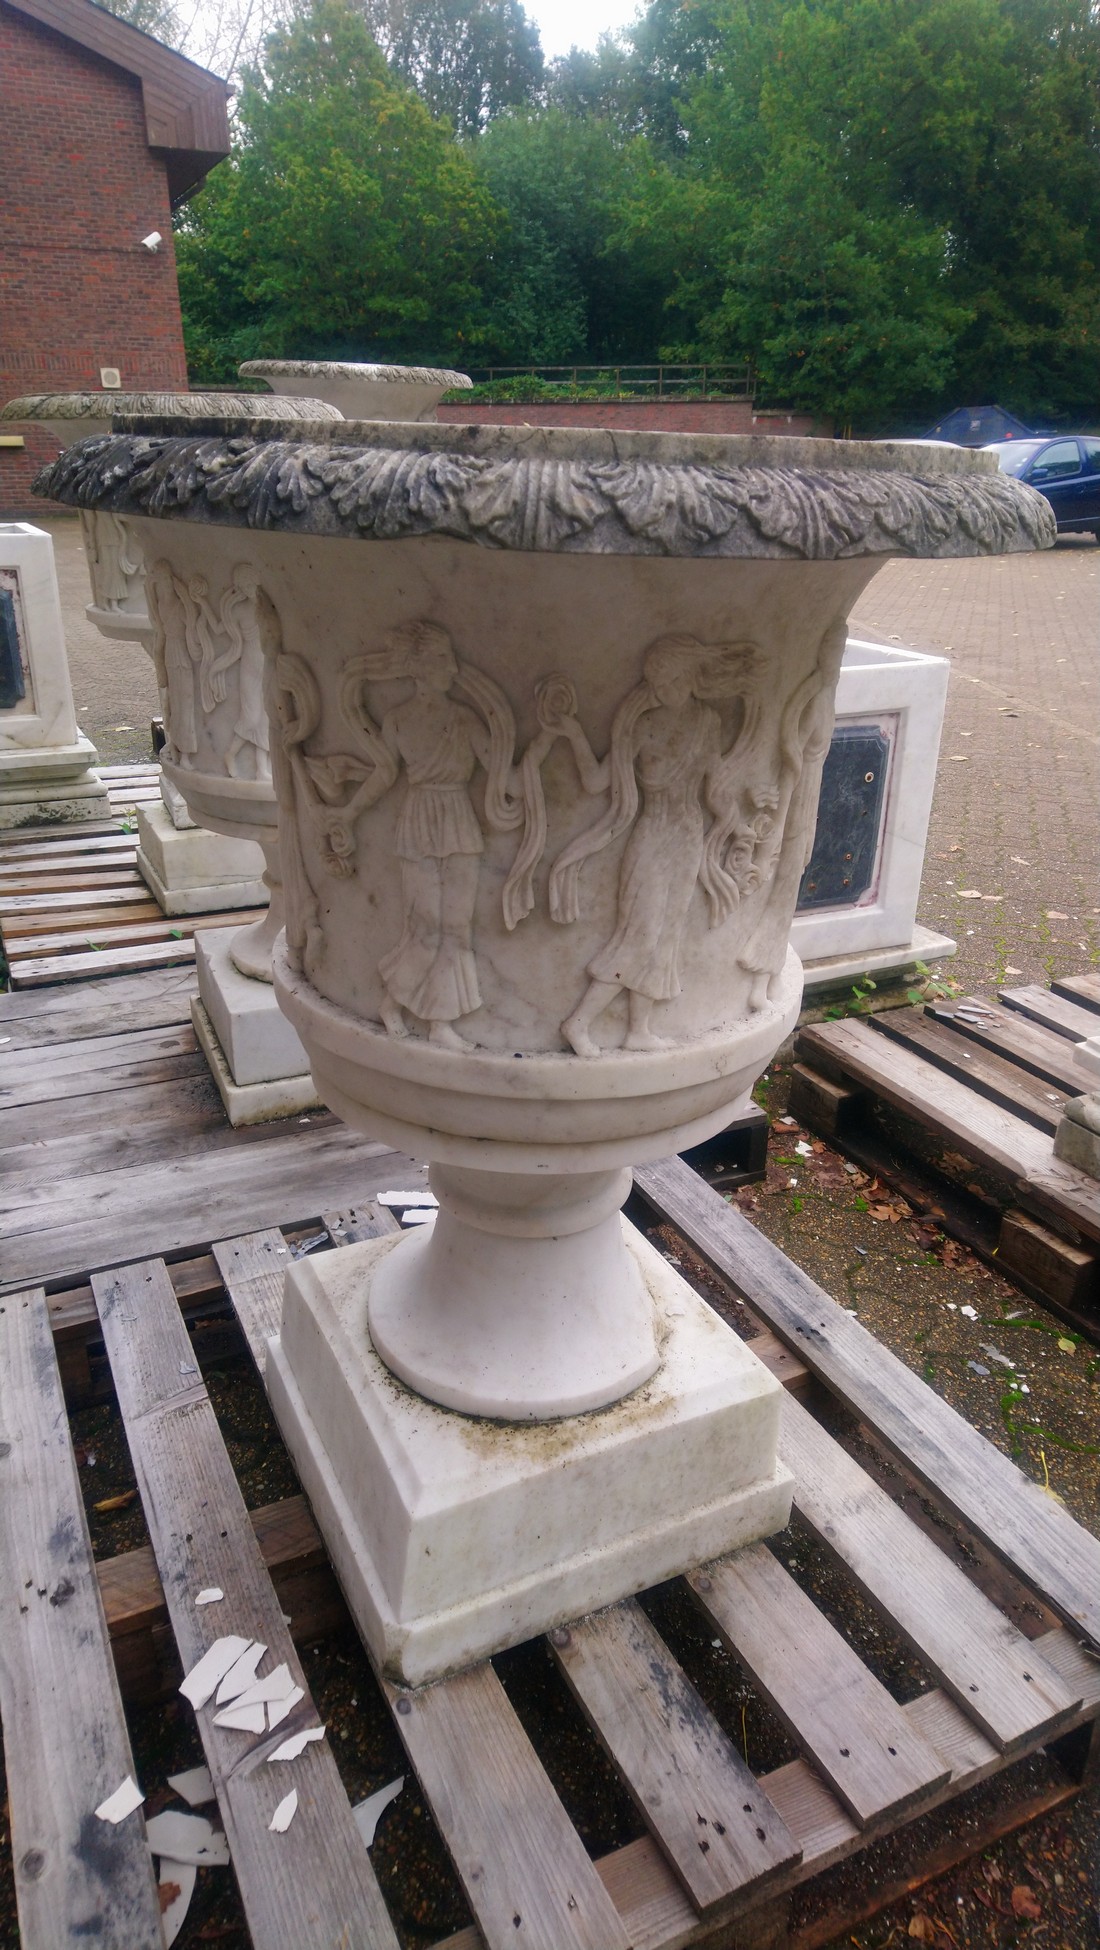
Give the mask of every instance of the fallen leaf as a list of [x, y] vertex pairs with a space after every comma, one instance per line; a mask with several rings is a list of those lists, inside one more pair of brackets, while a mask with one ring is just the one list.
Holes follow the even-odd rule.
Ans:
[[134, 1500], [137, 1494], [136, 1488], [131, 1490], [112, 1496], [97, 1502], [92, 1506], [95, 1513], [108, 1513], [128, 1507]]
[[910, 1938], [920, 1942], [934, 1943], [936, 1934], [935, 1926], [931, 1919], [926, 1914], [918, 1912], [910, 1920], [907, 1933]]
[[1018, 1917], [1033, 1920], [1041, 1920], [1042, 1910], [1033, 1890], [1027, 1885], [1020, 1884], [1013, 1887], [1011, 1894], [1011, 1906], [1014, 1914]]
[[1072, 1340], [1067, 1337], [1059, 1337], [1057, 1343], [1059, 1350], [1071, 1354], [1075, 1353], [1077, 1344]]
[[160, 1881], [158, 1885], [158, 1895], [160, 1908], [162, 1915], [178, 1899], [182, 1892], [182, 1886], [179, 1882], [171, 1881]]

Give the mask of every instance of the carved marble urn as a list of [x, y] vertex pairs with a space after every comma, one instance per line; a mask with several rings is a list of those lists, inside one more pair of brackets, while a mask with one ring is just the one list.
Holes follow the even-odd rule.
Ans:
[[[293, 1266], [268, 1370], [277, 1413], [364, 1630], [389, 1669], [417, 1681], [783, 1526], [792, 1486], [776, 1455], [778, 1390], [759, 1362], [619, 1216], [633, 1166], [693, 1144], [726, 1125], [798, 1016], [802, 972], [787, 938], [809, 848], [850, 606], [886, 556], [996, 553], [1052, 540], [1048, 506], [978, 454], [839, 444], [512, 428], [343, 425], [244, 439], [126, 434], [66, 454], [44, 483], [59, 498], [127, 514], [163, 585], [156, 602], [175, 656], [191, 658], [207, 610], [263, 657], [286, 889], [286, 932], [275, 959], [277, 997], [308, 1051], [320, 1096], [352, 1124], [431, 1164], [435, 1224]], [[225, 776], [200, 756], [187, 784], [206, 818], [224, 817]], [[217, 654], [196, 662], [211, 691], [204, 714], [224, 758], [233, 710], [213, 697]]]
[[348, 420], [433, 422], [435, 410], [444, 392], [471, 388], [470, 376], [453, 370], [333, 361], [260, 360], [247, 361], [238, 368], [241, 377], [264, 380], [275, 395], [310, 396], [328, 402]]

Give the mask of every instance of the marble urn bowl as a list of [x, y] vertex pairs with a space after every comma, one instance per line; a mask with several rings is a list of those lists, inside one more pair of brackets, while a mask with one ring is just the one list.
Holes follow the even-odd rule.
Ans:
[[450, 370], [335, 361], [260, 360], [247, 361], [238, 368], [240, 377], [264, 380], [276, 396], [310, 396], [327, 402], [349, 420], [432, 422], [443, 392], [470, 389], [472, 382], [468, 375]]
[[[797, 1019], [802, 971], [787, 939], [814, 823], [850, 606], [886, 556], [997, 553], [1053, 541], [1048, 505], [979, 455], [825, 443], [537, 429], [351, 424], [233, 436], [214, 425], [183, 440], [159, 428], [81, 444], [42, 480], [57, 498], [125, 515], [165, 580], [164, 623], [183, 656], [190, 635], [177, 592], [201, 574], [210, 606], [243, 604], [263, 656], [286, 889], [286, 931], [275, 960], [277, 997], [308, 1051], [319, 1095], [353, 1125], [431, 1163], [435, 1224], [292, 1265], [267, 1369], [273, 1404], [363, 1632], [388, 1671], [416, 1684], [785, 1526], [793, 1484], [777, 1457], [779, 1389], [756, 1358], [619, 1214], [632, 1168], [722, 1129]], [[225, 780], [202, 750], [188, 789], [206, 817], [222, 817]], [[224, 752], [229, 703], [207, 713]]]
[[[138, 810], [138, 867], [165, 914], [182, 915], [263, 905], [268, 898], [263, 855], [255, 840], [207, 831], [190, 813], [186, 801], [162, 768], [160, 781], [162, 805]], [[318, 400], [283, 399], [260, 402], [250, 394], [91, 391], [82, 393], [42, 394], [13, 399], [0, 410], [0, 421], [33, 421], [45, 426], [63, 448], [81, 437], [105, 431], [119, 414], [151, 413], [183, 424], [215, 414], [248, 420], [264, 405], [263, 419], [340, 419], [337, 410]], [[148, 610], [144, 561], [132, 530], [126, 520], [105, 511], [81, 510], [81, 523], [92, 598], [84, 613], [105, 638], [138, 642], [156, 664], [162, 711], [170, 711], [159, 652], [157, 630]]]

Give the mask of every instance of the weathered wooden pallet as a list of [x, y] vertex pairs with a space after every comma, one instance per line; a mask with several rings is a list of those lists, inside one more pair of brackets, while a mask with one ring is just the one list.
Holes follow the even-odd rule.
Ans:
[[261, 909], [235, 910], [181, 917], [164, 916], [136, 867], [137, 838], [126, 812], [159, 799], [159, 771], [155, 765], [102, 768], [114, 819], [73, 829], [22, 829], [0, 841], [0, 936], [12, 988], [18, 989], [191, 963], [194, 959], [193, 935], [200, 929], [238, 925], [259, 918]]
[[1100, 1028], [1100, 981], [1092, 976], [1068, 978], [1049, 992], [1036, 987], [1002, 990], [994, 1003], [975, 997], [809, 1026], [798, 1034], [792, 1084], [791, 1111], [912, 1197], [913, 1181], [906, 1176], [906, 1158], [943, 1183], [944, 1196], [935, 1201], [937, 1220], [1073, 1324], [1095, 1334], [1100, 1325], [1100, 1184], [1053, 1155], [1053, 1137], [1066, 1100], [1093, 1087], [1094, 1081], [1076, 1058], [1073, 1045]]
[[[935, 1502], [998, 1553], [1042, 1604], [1038, 1637], [1030, 1642], [792, 1395], [784, 1399], [782, 1449], [796, 1476], [798, 1510], [930, 1672], [929, 1689], [900, 1707], [768, 1547], [759, 1544], [687, 1576], [696, 1603], [790, 1734], [800, 1757], [756, 1777], [641, 1607], [630, 1600], [552, 1634], [550, 1651], [591, 1732], [639, 1809], [644, 1835], [592, 1862], [490, 1663], [416, 1692], [378, 1680], [462, 1887], [473, 1919], [446, 1950], [526, 1945], [546, 1950], [666, 1950], [691, 1944], [810, 1945], [828, 1940], [815, 1930], [787, 1936], [787, 1902], [802, 1882], [1045, 1745], [1059, 1747], [1068, 1764], [1041, 1800], [1023, 1795], [1028, 1815], [1068, 1798], [1095, 1757], [1099, 1692], [1100, 1547], [679, 1161], [640, 1174], [641, 1194], [776, 1330], [761, 1348], [810, 1367], [925, 1484]], [[189, 1335], [177, 1279], [158, 1257], [94, 1275], [67, 1318], [37, 1290], [0, 1300], [0, 1408], [12, 1488], [0, 1501], [0, 1593], [7, 1658], [0, 1662], [0, 1715], [19, 1730], [20, 1765], [9, 1786], [24, 1950], [53, 1950], [96, 1927], [109, 1945], [155, 1944], [140, 1815], [130, 1817], [99, 1852], [77, 1846], [90, 1810], [132, 1767], [121, 1701], [156, 1697], [227, 1628], [262, 1639], [307, 1692], [279, 1735], [316, 1722], [299, 1650], [346, 1616], [304, 1499], [246, 1513], [201, 1376], [203, 1338]], [[300, 1811], [285, 1836], [267, 1826], [288, 1781], [263, 1759], [274, 1740], [217, 1729], [206, 1714], [199, 1724], [254, 1945], [394, 1945], [396, 1938], [326, 1741], [313, 1744], [294, 1768]], [[50, 1339], [71, 1343], [76, 1312], [105, 1343], [152, 1544], [95, 1567], [90, 1553]], [[191, 1278], [191, 1300], [231, 1306], [259, 1367], [278, 1318], [287, 1237], [272, 1228], [223, 1240]], [[393, 1221], [372, 1206], [325, 1213], [332, 1242], [364, 1237]], [[194, 1593], [212, 1583], [227, 1594], [215, 1613], [194, 1608]], [[1074, 1729], [1093, 1729], [1075, 1777], [1068, 1766]], [[60, 1675], [56, 1690], [33, 1683], [44, 1670]], [[959, 1858], [984, 1836], [959, 1835]]]

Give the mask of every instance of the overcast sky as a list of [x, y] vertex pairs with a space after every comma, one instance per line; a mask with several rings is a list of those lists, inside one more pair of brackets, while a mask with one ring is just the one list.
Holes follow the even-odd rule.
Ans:
[[525, 11], [538, 25], [542, 47], [547, 59], [566, 54], [572, 45], [594, 50], [601, 32], [616, 30], [631, 20], [638, 9], [638, 0], [524, 0]]

